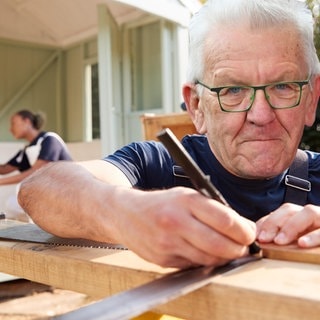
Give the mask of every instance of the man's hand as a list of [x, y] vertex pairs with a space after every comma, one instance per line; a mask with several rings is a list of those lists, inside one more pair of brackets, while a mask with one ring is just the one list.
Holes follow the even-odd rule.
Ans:
[[179, 187], [166, 190], [146, 192], [137, 190], [125, 191], [126, 195], [114, 226], [120, 231], [120, 241], [145, 259], [166, 267], [187, 267], [193, 265], [218, 265], [247, 254], [249, 245], [255, 240], [256, 232], [255, 224], [239, 215], [233, 210], [214, 200], [205, 197], [193, 189]]
[[264, 217], [257, 222], [257, 238], [259, 242], [264, 243], [273, 242], [280, 245], [286, 245], [296, 241], [300, 247], [306, 247], [304, 248], [319, 246], [320, 244], [320, 207], [313, 205], [300, 206], [293, 204], [286, 203], [276, 210], [268, 215]]

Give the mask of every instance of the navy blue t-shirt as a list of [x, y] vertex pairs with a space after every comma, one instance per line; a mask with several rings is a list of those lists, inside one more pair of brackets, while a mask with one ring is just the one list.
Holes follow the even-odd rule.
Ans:
[[[200, 135], [189, 135], [183, 138], [182, 143], [191, 156], [206, 175], [210, 176], [212, 182], [222, 194], [231, 207], [243, 216], [255, 221], [276, 209], [283, 203], [286, 189], [284, 178], [287, 171], [273, 178], [261, 180], [250, 180], [241, 178], [233, 175], [223, 168], [210, 149], [206, 136]], [[120, 169], [126, 175], [133, 186], [143, 190], [170, 188], [180, 184], [175, 177], [173, 168], [175, 164], [167, 149], [159, 142], [151, 141], [143, 141], [128, 145], [117, 151], [112, 155], [105, 157], [104, 160], [112, 163]], [[307, 202], [311, 204], [320, 205], [320, 154], [308, 151], [306, 151], [309, 159], [309, 178], [312, 188], [308, 195]]]
[[20, 172], [30, 169], [32, 165], [29, 160], [28, 155], [28, 148], [34, 146], [39, 146], [39, 152], [36, 159], [39, 159], [49, 161], [72, 160], [69, 152], [65, 144], [61, 138], [56, 133], [50, 132], [41, 132], [32, 142], [23, 149], [18, 152], [14, 157], [10, 159], [7, 163], [17, 168]]

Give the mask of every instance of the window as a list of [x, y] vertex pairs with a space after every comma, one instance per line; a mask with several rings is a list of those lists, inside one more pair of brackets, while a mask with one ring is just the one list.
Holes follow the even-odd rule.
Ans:
[[130, 30], [130, 48], [132, 89], [132, 111], [142, 111], [150, 109], [157, 109], [162, 107], [162, 89], [161, 58], [161, 26], [159, 22], [154, 22]]
[[85, 70], [85, 82], [86, 90], [85, 88], [86, 104], [85, 120], [86, 136], [86, 140], [89, 141], [93, 139], [100, 139], [100, 120], [99, 97], [99, 88], [98, 67], [98, 63], [94, 63], [86, 65]]

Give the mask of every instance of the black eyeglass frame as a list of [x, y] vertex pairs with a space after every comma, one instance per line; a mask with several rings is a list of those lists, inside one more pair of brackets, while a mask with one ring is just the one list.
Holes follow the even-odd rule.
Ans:
[[[195, 85], [200, 85], [208, 89], [212, 92], [216, 92], [220, 108], [223, 112], [235, 113], [238, 112], [246, 112], [250, 110], [252, 106], [255, 99], [257, 89], [258, 90], [263, 90], [266, 99], [268, 103], [272, 109], [288, 109], [293, 108], [299, 105], [301, 101], [302, 92], [303, 86], [309, 84], [311, 76], [309, 76], [306, 80], [298, 81], [286, 81], [273, 83], [265, 85], [257, 86], [238, 86], [234, 85], [230, 86], [214, 87], [210, 87], [203, 83], [198, 80], [195, 81]], [[298, 85], [300, 90], [299, 95], [299, 97], [297, 103], [291, 106], [287, 107], [274, 107], [270, 102], [268, 96], [266, 92], [266, 88], [272, 86], [281, 85], [283, 84], [296, 84]], [[253, 94], [251, 98], [251, 102], [249, 106], [245, 109], [241, 110], [227, 110], [223, 108], [220, 99], [220, 91], [224, 89], [228, 89], [229, 88], [250, 88], [254, 90]]]

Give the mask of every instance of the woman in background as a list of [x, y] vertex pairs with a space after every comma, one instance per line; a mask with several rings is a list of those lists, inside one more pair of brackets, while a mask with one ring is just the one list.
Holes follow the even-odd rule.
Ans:
[[[63, 140], [57, 133], [42, 131], [45, 121], [45, 116], [41, 113], [34, 113], [28, 110], [22, 110], [15, 113], [11, 118], [11, 125], [10, 130], [13, 136], [17, 139], [24, 139], [29, 143], [6, 163], [0, 165], [0, 175], [6, 175], [0, 178], [0, 186], [3, 185], [19, 184], [22, 180], [36, 170], [49, 162], [64, 160], [72, 160], [69, 152]], [[16, 200], [16, 195], [14, 195], [14, 201], [12, 195], [6, 202], [6, 209], [1, 202], [0, 204], [3, 210], [8, 211], [22, 211]]]

